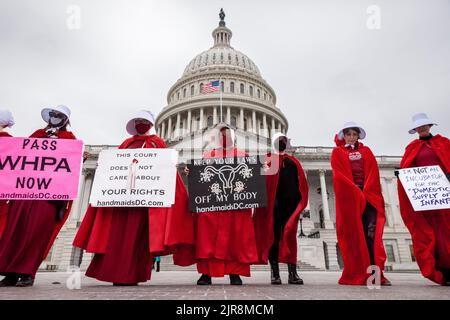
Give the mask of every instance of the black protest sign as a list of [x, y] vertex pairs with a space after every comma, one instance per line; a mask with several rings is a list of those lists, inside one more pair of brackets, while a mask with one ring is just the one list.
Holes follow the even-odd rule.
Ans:
[[265, 207], [267, 201], [265, 175], [261, 175], [262, 169], [262, 164], [257, 156], [248, 156], [244, 157], [210, 158], [192, 160], [192, 164], [188, 164], [189, 172], [188, 180], [189, 194], [189, 201], [190, 211], [199, 213], [220, 211], [237, 210]]

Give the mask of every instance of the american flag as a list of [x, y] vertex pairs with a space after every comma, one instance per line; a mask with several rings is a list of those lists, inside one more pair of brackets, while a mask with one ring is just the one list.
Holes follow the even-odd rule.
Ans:
[[205, 93], [216, 92], [220, 90], [220, 81], [218, 80], [214, 81], [212, 81], [208, 83], [203, 85], [201, 89], [201, 93]]

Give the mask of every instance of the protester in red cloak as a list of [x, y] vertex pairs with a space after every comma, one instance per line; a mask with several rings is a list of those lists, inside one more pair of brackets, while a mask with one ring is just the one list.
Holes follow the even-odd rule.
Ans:
[[347, 122], [335, 138], [336, 145], [331, 156], [331, 164], [333, 175], [333, 184], [336, 197], [336, 222], [338, 243], [344, 263], [344, 269], [338, 284], [349, 285], [366, 285], [368, 279], [372, 273], [368, 268], [373, 265], [377, 266], [380, 272], [381, 285], [390, 285], [389, 281], [384, 277], [383, 273], [386, 256], [382, 239], [385, 221], [385, 207], [381, 189], [379, 171], [376, 160], [371, 150], [357, 140], [364, 139], [366, 134], [363, 128], [352, 122]]
[[[202, 213], [195, 214], [196, 230], [196, 242], [197, 246], [196, 251], [197, 269], [202, 275], [197, 282], [198, 285], [210, 285], [212, 282], [211, 277], [222, 277], [230, 275], [230, 285], [243, 285], [240, 276], [250, 277], [250, 265], [258, 261], [255, 237], [251, 209], [243, 209], [245, 210], [222, 211]], [[243, 157], [247, 153], [234, 147], [234, 132], [227, 124], [220, 124], [214, 129], [218, 130], [214, 136], [218, 138], [220, 142], [216, 144], [218, 147], [204, 153], [203, 158]], [[186, 174], [189, 174], [189, 170], [185, 169]]]
[[[5, 131], [6, 128], [11, 127], [14, 125], [14, 120], [13, 116], [11, 112], [7, 110], [0, 110], [0, 138], [12, 137], [9, 133]], [[9, 205], [9, 201], [5, 200], [0, 200], [0, 238], [2, 236], [6, 222], [7, 212]]]
[[[89, 207], [74, 241], [73, 245], [95, 254], [85, 275], [102, 281], [111, 282], [115, 285], [136, 285], [140, 282], [145, 282], [151, 278], [153, 257], [173, 254], [174, 264], [182, 266], [195, 264], [194, 227], [193, 217], [188, 208], [188, 199], [187, 192], [180, 176], [177, 173], [175, 203], [169, 208], [159, 208], [155, 207], [147, 208], [121, 207], [111, 208]], [[148, 135], [155, 121], [150, 111], [141, 111], [138, 115], [129, 121], [127, 125], [127, 131], [133, 136], [125, 140], [118, 149], [155, 148], [166, 148], [164, 141], [156, 135]]]
[[288, 138], [283, 134], [279, 133], [274, 135], [272, 143], [275, 152], [267, 154], [266, 161], [266, 173], [267, 207], [256, 209], [254, 215], [254, 223], [258, 249], [259, 263], [264, 264], [269, 260], [271, 267], [271, 284], [282, 284], [279, 272], [279, 262], [287, 263], [289, 274], [288, 284], [303, 284], [303, 280], [297, 275], [297, 237], [298, 223], [301, 213], [305, 208], [308, 202], [308, 186], [305, 174], [300, 163], [296, 158], [285, 153], [288, 143]]
[[[414, 211], [414, 210], [399, 179], [398, 182], [398, 192], [400, 204], [400, 210], [404, 222], [412, 236], [414, 253], [415, 257], [423, 276], [441, 285], [450, 285], [450, 209], [440, 210]], [[419, 139], [414, 140], [407, 146], [403, 157], [400, 166], [404, 168], [439, 165], [450, 181], [450, 140], [438, 134], [434, 136], [430, 133], [430, 129], [435, 123], [428, 118], [426, 114], [420, 113], [413, 116], [413, 125], [410, 134], [418, 133]]]
[[[0, 282], [0, 286], [13, 286], [24, 287], [33, 285], [35, 276], [39, 266], [46, 257], [55, 239], [69, 214], [72, 202], [68, 201], [44, 200], [11, 200], [9, 206], [3, 228], [3, 233], [0, 239], [0, 274], [6, 277]], [[33, 133], [30, 137], [37, 138], [76, 139], [74, 135], [66, 129], [69, 124], [70, 110], [65, 106], [58, 106], [54, 108], [44, 108], [41, 113], [42, 117], [48, 126]]]

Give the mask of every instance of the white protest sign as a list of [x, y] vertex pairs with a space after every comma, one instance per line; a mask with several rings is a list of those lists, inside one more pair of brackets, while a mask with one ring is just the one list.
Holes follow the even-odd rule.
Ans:
[[169, 207], [174, 204], [175, 197], [176, 175], [177, 152], [172, 149], [156, 149], [136, 149], [104, 150], [99, 154], [98, 167], [95, 174], [90, 200], [90, 204], [95, 207]]
[[423, 167], [416, 167], [399, 170], [399, 178], [415, 211], [435, 210], [440, 209], [446, 209], [450, 208], [450, 183], [439, 166], [425, 166]]

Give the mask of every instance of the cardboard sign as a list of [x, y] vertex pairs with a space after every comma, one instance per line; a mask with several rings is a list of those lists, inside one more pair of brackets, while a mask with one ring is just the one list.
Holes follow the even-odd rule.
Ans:
[[7, 137], [9, 138], [0, 138], [0, 199], [4, 199], [15, 200], [19, 199], [28, 200], [72, 200], [77, 198], [79, 180], [82, 161], [83, 146], [83, 142], [79, 140], [63, 139], [15, 138]]
[[136, 149], [104, 150], [99, 154], [98, 167], [94, 178], [90, 201], [91, 205], [95, 207], [169, 207], [174, 204], [175, 195], [177, 152], [172, 149], [153, 149]]
[[188, 165], [189, 171], [188, 181], [190, 204], [190, 211], [199, 213], [206, 212], [250, 209], [252, 208], [265, 207], [267, 202], [265, 176], [260, 174], [262, 165], [257, 156], [246, 156], [248, 157], [213, 158], [194, 160]]
[[403, 169], [399, 170], [399, 178], [415, 211], [421, 211], [443, 209], [450, 209], [450, 183], [439, 166], [425, 166]]

